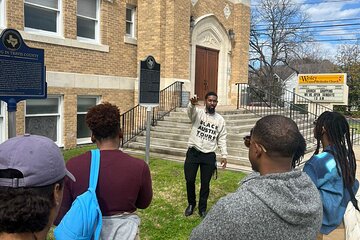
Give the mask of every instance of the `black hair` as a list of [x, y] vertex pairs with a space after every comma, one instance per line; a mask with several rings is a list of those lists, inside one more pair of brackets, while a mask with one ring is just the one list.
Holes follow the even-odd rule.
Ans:
[[205, 101], [209, 96], [213, 96], [218, 97], [216, 93], [212, 91], [208, 92], [205, 96]]
[[331, 152], [334, 156], [339, 175], [342, 175], [343, 182], [345, 187], [352, 187], [355, 181], [356, 165], [356, 161], [355, 156], [350, 138], [349, 124], [346, 119], [341, 113], [335, 112], [325, 111], [317, 118], [314, 133], [315, 137], [317, 141], [317, 146], [314, 154], [319, 154], [320, 144], [321, 138], [324, 133], [323, 128], [324, 128], [328, 137], [330, 142], [333, 144], [334, 149], [335, 150]]
[[88, 113], [86, 115], [86, 122], [89, 128], [96, 139], [100, 141], [104, 139], [113, 138], [119, 135], [120, 131], [120, 111], [118, 107], [107, 102], [103, 103], [95, 106], [89, 109]]
[[[22, 187], [18, 188], [6, 187], [0, 187], [0, 233], [4, 232], [9, 233], [24, 233], [31, 232], [33, 233], [41, 231], [47, 226], [49, 220], [51, 209], [55, 206], [54, 191], [55, 185], [59, 184], [62, 189], [64, 178], [54, 183], [41, 187]], [[0, 170], [0, 178], [15, 178], [24, 177], [20, 171], [13, 169], [8, 169], [4, 170]]]
[[306, 142], [304, 138], [300, 132], [296, 123], [291, 119], [287, 117], [279, 115], [269, 115], [264, 117], [257, 121], [252, 133], [258, 143], [264, 146], [269, 156], [276, 155], [284, 157], [288, 157], [292, 158], [292, 167], [294, 167], [300, 163], [300, 160], [303, 156], [305, 152], [306, 146]]

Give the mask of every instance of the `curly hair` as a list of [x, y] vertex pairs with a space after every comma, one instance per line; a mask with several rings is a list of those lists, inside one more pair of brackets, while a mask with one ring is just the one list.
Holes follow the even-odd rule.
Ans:
[[120, 132], [120, 111], [118, 107], [107, 102], [104, 102], [89, 109], [88, 113], [86, 115], [86, 122], [88, 126], [96, 140], [100, 141], [104, 139], [116, 137]]
[[[28, 188], [20, 187], [22, 188], [0, 187], [0, 232], [13, 233], [17, 233], [38, 232], [43, 230], [48, 223], [51, 210], [55, 205], [54, 192], [54, 188], [56, 184], [60, 184], [60, 188], [63, 188], [63, 178], [53, 184], [41, 187]], [[18, 174], [19, 170], [10, 169], [0, 170], [1, 177], [8, 175], [10, 170], [11, 174]]]
[[253, 129], [252, 136], [254, 136], [258, 142], [264, 146], [267, 151], [269, 156], [275, 153], [278, 155], [285, 157], [292, 157], [292, 166], [294, 167], [299, 164], [300, 160], [303, 156], [305, 152], [306, 146], [306, 142], [304, 138], [300, 132], [296, 123], [290, 118], [279, 115], [269, 115], [264, 117], [257, 121], [255, 126]]

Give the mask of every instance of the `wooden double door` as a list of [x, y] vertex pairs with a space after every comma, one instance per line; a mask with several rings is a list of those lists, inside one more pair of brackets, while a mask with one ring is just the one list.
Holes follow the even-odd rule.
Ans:
[[218, 59], [219, 51], [217, 50], [207, 48], [198, 46], [196, 47], [195, 80], [195, 92], [200, 100], [204, 100], [204, 98], [207, 92], [212, 91], [217, 93], [218, 77]]

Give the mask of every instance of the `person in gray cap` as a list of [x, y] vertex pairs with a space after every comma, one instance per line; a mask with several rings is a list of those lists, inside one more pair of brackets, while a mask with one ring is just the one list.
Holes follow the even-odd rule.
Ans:
[[65, 167], [64, 158], [58, 147], [51, 139], [42, 136], [28, 135], [11, 138], [0, 145], [0, 239], [4, 240], [9, 239], [34, 239], [38, 240], [45, 239], [50, 228], [58, 213], [59, 208], [61, 204], [63, 192], [63, 181], [66, 176], [75, 181], [74, 177]]

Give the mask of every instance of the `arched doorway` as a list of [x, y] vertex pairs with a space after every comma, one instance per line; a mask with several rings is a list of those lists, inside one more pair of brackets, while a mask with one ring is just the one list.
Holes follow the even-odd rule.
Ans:
[[206, 92], [211, 91], [217, 92], [220, 104], [225, 105], [229, 103], [228, 94], [230, 81], [231, 66], [230, 62], [231, 44], [225, 29], [215, 16], [213, 14], [200, 17], [195, 21], [195, 25], [192, 32], [191, 41], [191, 94], [197, 94], [200, 99], [203, 100]]
[[195, 69], [195, 87], [194, 91], [200, 99], [204, 99], [206, 93], [210, 91], [217, 92], [218, 78], [218, 55], [219, 51], [215, 49], [206, 48], [201, 46], [196, 46]]

